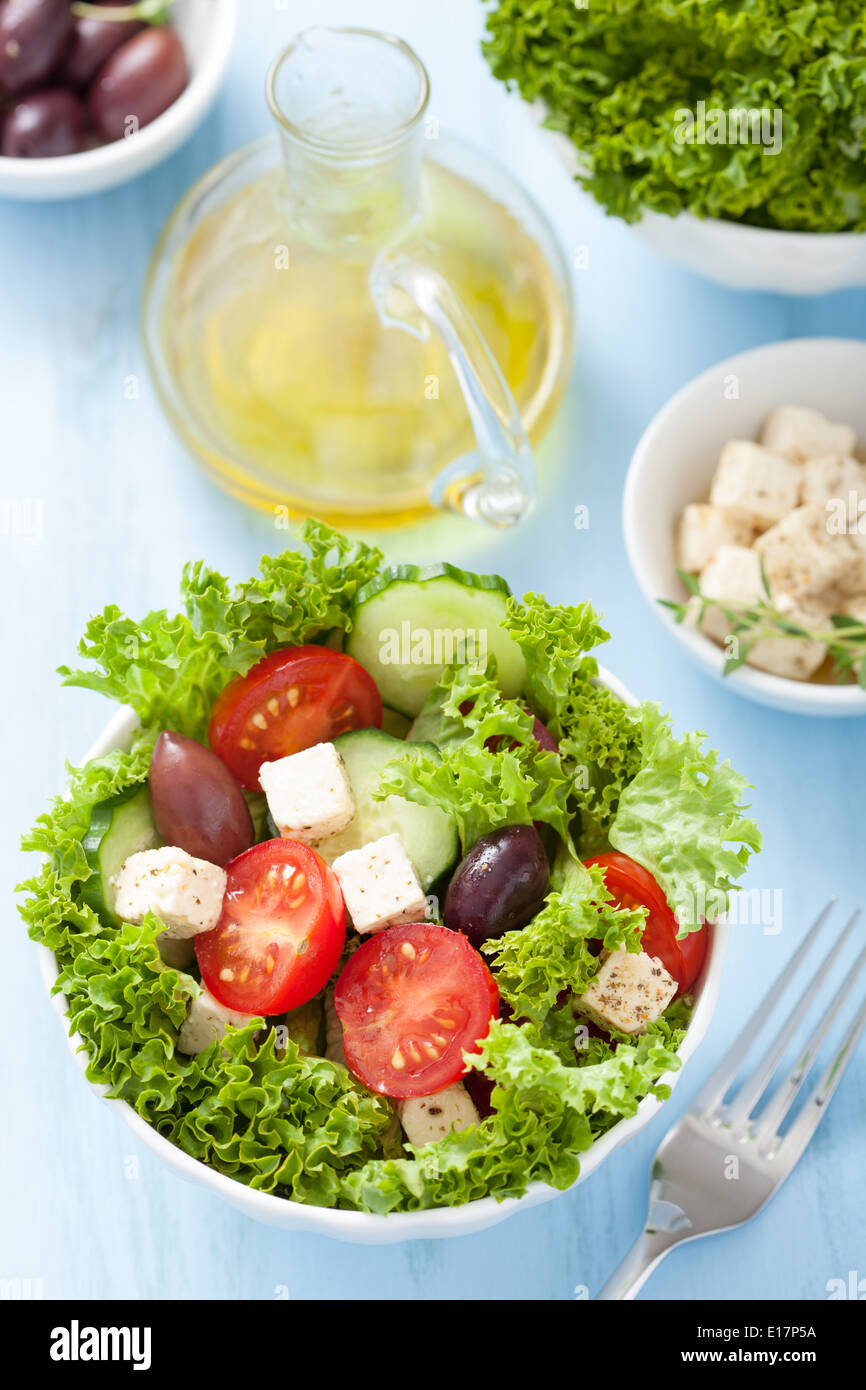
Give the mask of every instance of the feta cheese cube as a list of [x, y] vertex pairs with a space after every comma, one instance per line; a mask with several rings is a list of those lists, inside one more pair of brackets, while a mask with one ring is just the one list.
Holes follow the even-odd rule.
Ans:
[[766, 420], [761, 435], [761, 442], [764, 447], [795, 462], [834, 454], [849, 455], [855, 449], [856, 433], [846, 425], [832, 423], [820, 412], [800, 406], [783, 406], [773, 411]]
[[[807, 680], [818, 670], [827, 655], [827, 645], [804, 637], [797, 637], [789, 634], [775, 638], [765, 638], [755, 643], [748, 653], [747, 664], [775, 675], [797, 680]], [[782, 594], [774, 597], [775, 606], [790, 620], [810, 630], [825, 630], [828, 625], [826, 617], [822, 613], [801, 608], [787, 595]]]
[[788, 459], [748, 441], [730, 441], [723, 449], [710, 491], [710, 503], [757, 531], [764, 530], [785, 516], [797, 505], [800, 485], [800, 468]]
[[847, 506], [853, 492], [855, 513], [861, 499], [866, 501], [866, 468], [852, 457], [828, 456], [809, 460], [803, 466], [800, 500], [803, 505], [826, 507], [828, 502], [841, 502]]
[[425, 920], [428, 915], [428, 903], [416, 872], [399, 835], [391, 833], [363, 847], [340, 855], [333, 863], [332, 867], [342, 890], [346, 906], [355, 928], [360, 933], [374, 932], [399, 923]]
[[260, 782], [267, 799], [269, 810], [281, 836], [313, 844], [344, 829], [353, 818], [355, 809], [352, 790], [341, 754], [332, 742], [325, 742], [273, 762], [265, 762], [260, 769]]
[[849, 536], [829, 529], [827, 511], [822, 507], [801, 506], [760, 536], [754, 547], [763, 558], [768, 579], [773, 590], [785, 593], [799, 603], [820, 603], [835, 589], [841, 589], [849, 585], [859, 588], [861, 557]]
[[221, 867], [193, 856], [175, 845], [136, 852], [126, 860], [114, 880], [116, 913], [124, 921], [140, 923], [149, 910], [161, 919], [166, 929], [164, 937], [183, 939], [211, 930], [219, 921], [226, 884], [226, 873]]
[[722, 545], [750, 545], [753, 539], [753, 529], [749, 524], [709, 504], [695, 503], [686, 506], [680, 518], [677, 533], [677, 551], [679, 568], [694, 573], [699, 573], [705, 568]]
[[[739, 547], [722, 547], [701, 577], [701, 589], [706, 597], [723, 603], [733, 613], [766, 597], [760, 570], [760, 557], [756, 550]], [[777, 638], [767, 638], [754, 643], [747, 655], [747, 664], [771, 673], [796, 679], [807, 679], [820, 666], [826, 655], [826, 646], [803, 637], [781, 636]], [[704, 616], [700, 629], [728, 649], [736, 638], [732, 634], [733, 623], [720, 608], [709, 608]], [[773, 602], [793, 620], [812, 628], [823, 625], [820, 616], [803, 611], [787, 595], [773, 595]]]
[[677, 984], [664, 967], [661, 961], [643, 952], [633, 953], [620, 949], [609, 954], [584, 994], [575, 998], [574, 1003], [578, 1012], [605, 1030], [612, 1028], [624, 1033], [636, 1034], [645, 1032], [647, 1025], [659, 1017], [676, 994]]
[[188, 1055], [199, 1054], [213, 1042], [224, 1036], [229, 1025], [239, 1028], [246, 1026], [253, 1016], [228, 1008], [220, 1003], [203, 986], [201, 993], [191, 1001], [187, 1017], [179, 1030], [177, 1046], [180, 1051]]
[[418, 1148], [442, 1138], [452, 1131], [459, 1132], [479, 1122], [479, 1114], [471, 1098], [462, 1083], [458, 1082], [442, 1091], [431, 1095], [409, 1099], [398, 1103], [397, 1107], [400, 1120], [409, 1143]]
[[[764, 596], [759, 557], [755, 550], [746, 546], [721, 546], [700, 576], [701, 591], [707, 598], [722, 603], [733, 612], [750, 605]], [[701, 630], [718, 642], [725, 644], [733, 624], [721, 609], [711, 607], [707, 610], [701, 623]]]

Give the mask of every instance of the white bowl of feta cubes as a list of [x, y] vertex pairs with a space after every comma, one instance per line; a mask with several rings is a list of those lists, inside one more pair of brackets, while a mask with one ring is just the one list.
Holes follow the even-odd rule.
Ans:
[[[105, 1097], [105, 1087], [90, 1082], [93, 1092], [104, 1100], [136, 1136], [137, 1141], [182, 1178], [203, 1187], [253, 1219], [283, 1229], [313, 1232], [351, 1243], [390, 1244], [413, 1239], [443, 1238], [473, 1233], [497, 1224], [518, 1211], [543, 1203], [563, 1194], [542, 1182], [532, 1182], [522, 1199], [486, 1197], [460, 1206], [380, 1215], [308, 1205], [248, 1187], [204, 1164], [170, 1142], [122, 1100]], [[661, 1077], [660, 1082], [673, 1087], [707, 1032], [718, 1001], [729, 929], [725, 921], [710, 925], [710, 943], [703, 969], [692, 991], [695, 1002], [686, 1036], [678, 1051], [682, 1067]], [[664, 1102], [650, 1094], [639, 1103], [636, 1114], [615, 1124], [581, 1157], [581, 1183], [618, 1147], [647, 1125], [660, 1110]], [[39, 946], [40, 972], [66, 1036], [74, 1061], [84, 1075], [89, 1061], [79, 1034], [68, 1029], [66, 997], [54, 991], [59, 974], [55, 955], [44, 946]], [[128, 747], [139, 720], [131, 708], [121, 706], [82, 762]], [[628, 704], [637, 704], [635, 698], [615, 676], [601, 668], [599, 680]]]
[[655, 612], [697, 662], [732, 689], [762, 703], [791, 712], [835, 716], [866, 715], [866, 690], [833, 681], [824, 647], [793, 636], [767, 640], [752, 648], [747, 664], [723, 677], [728, 656], [737, 649], [729, 642], [731, 623], [718, 610], [706, 612], [700, 631], [693, 619], [680, 622], [659, 600], [687, 601], [689, 594], [677, 571], [693, 573], [703, 593], [720, 603], [747, 606], [762, 598], [769, 582], [773, 605], [812, 631], [830, 629], [832, 612], [866, 624], [866, 341], [816, 338], [779, 342], [729, 358], [688, 383], [656, 415], [641, 438], [629, 468], [623, 499], [623, 523], [627, 551], [636, 579]]

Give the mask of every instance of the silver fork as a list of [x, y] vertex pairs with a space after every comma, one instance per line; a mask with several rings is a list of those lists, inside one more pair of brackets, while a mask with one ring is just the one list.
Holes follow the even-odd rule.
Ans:
[[786, 1134], [781, 1138], [778, 1132], [808, 1076], [823, 1043], [866, 962], [866, 947], [860, 952], [821, 1018], [812, 1025], [795, 1065], [759, 1115], [753, 1113], [770, 1086], [786, 1052], [855, 925], [860, 910], [851, 916], [752, 1072], [726, 1102], [725, 1097], [776, 1003], [798, 972], [835, 904], [831, 899], [699, 1095], [693, 1107], [679, 1120], [660, 1145], [652, 1165], [648, 1217], [638, 1241], [599, 1293], [601, 1300], [632, 1300], [659, 1263], [674, 1245], [741, 1225], [756, 1216], [791, 1173], [820, 1122], [866, 1025], [866, 998], [860, 1006], [837, 1051]]

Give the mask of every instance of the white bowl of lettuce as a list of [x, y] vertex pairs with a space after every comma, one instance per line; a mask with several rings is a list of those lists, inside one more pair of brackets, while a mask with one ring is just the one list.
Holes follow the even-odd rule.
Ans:
[[[551, 835], [566, 806], [568, 836], [585, 857], [611, 846], [652, 868], [681, 924], [718, 909], [760, 840], [743, 804], [745, 780], [703, 747], [700, 734], [676, 738], [655, 706], [641, 705], [589, 653], [606, 636], [588, 605], [562, 609], [527, 594], [525, 605], [509, 599], [503, 582], [443, 568], [431, 575], [384, 571], [379, 555], [311, 522], [306, 529], [309, 558], [296, 551], [264, 559], [260, 576], [235, 590], [203, 566], [187, 567], [182, 615], [152, 614], [136, 625], [112, 608], [90, 622], [81, 649], [98, 667], [67, 679], [127, 700], [25, 845], [43, 854], [43, 868], [22, 911], [41, 952], [43, 974], [77, 1062], [91, 1083], [146, 1146], [179, 1173], [265, 1223], [369, 1244], [480, 1231], [579, 1182], [654, 1116], [705, 1034], [718, 998], [728, 928], [721, 924], [703, 927], [706, 954], [696, 980], [641, 1037], [595, 1040], [584, 1058], [563, 1040], [570, 972], [596, 968], [586, 952], [601, 911], [612, 932], [629, 911], [587, 893], [591, 876], [579, 866], [568, 890], [561, 878], [514, 947], [512, 931], [491, 948], [501, 997], [535, 1013], [534, 1023], [493, 1020], [478, 1057], [494, 1086], [491, 1113], [477, 1124], [413, 1152], [396, 1141], [390, 1100], [365, 1089], [341, 1064], [289, 1042], [281, 1052], [262, 1024], [230, 1031], [195, 1057], [176, 1052], [178, 1030], [198, 986], [192, 974], [162, 964], [155, 942], [161, 923], [121, 924], [94, 913], [81, 895], [94, 871], [83, 846], [97, 805], [146, 778], [155, 731], [169, 727], [202, 739], [215, 692], [269, 649], [318, 640], [332, 647], [349, 624], [348, 646], [361, 639], [365, 585], [417, 584], [423, 602], [465, 585], [472, 605], [481, 593], [500, 605], [506, 632], [490, 630], [492, 645], [524, 666], [518, 704], [485, 683], [492, 669], [472, 672], [473, 691], [491, 719], [472, 744], [443, 744], [437, 763], [454, 779], [451, 793], [436, 792], [442, 810], [450, 804], [465, 836], [464, 798], [471, 786], [475, 826], [534, 822]], [[544, 753], [510, 738], [524, 701], [556, 730], [558, 753]], [[438, 664], [426, 681], [440, 691], [467, 670]], [[413, 758], [390, 772], [411, 800]], [[490, 748], [489, 733], [501, 716], [510, 736]], [[503, 784], [507, 775], [512, 803], [503, 821]], [[395, 694], [394, 673], [379, 671], [383, 684]], [[561, 843], [553, 862], [574, 863]], [[409, 673], [417, 710], [418, 667]], [[521, 951], [530, 968], [514, 979]]]
[[545, 128], [570, 174], [610, 215], [624, 219], [650, 247], [670, 260], [713, 281], [732, 288], [809, 296], [866, 285], [866, 184], [863, 143], [866, 100], [857, 77], [866, 51], [859, 0], [814, 0], [802, 25], [784, 6], [740, 6], [717, 0], [691, 5], [645, 0], [640, 5], [554, 0], [530, 8], [515, 0], [490, 0], [485, 51], [495, 77], [517, 88]]

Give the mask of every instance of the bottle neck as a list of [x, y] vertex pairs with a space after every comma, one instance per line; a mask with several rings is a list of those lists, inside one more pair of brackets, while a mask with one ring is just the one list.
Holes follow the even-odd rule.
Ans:
[[426, 72], [416, 55], [401, 41], [372, 31], [316, 27], [298, 35], [274, 64], [268, 78], [268, 101], [281, 136], [288, 213], [298, 234], [327, 253], [351, 259], [365, 259], [402, 238], [419, 213], [423, 138], [422, 121], [430, 90]]

